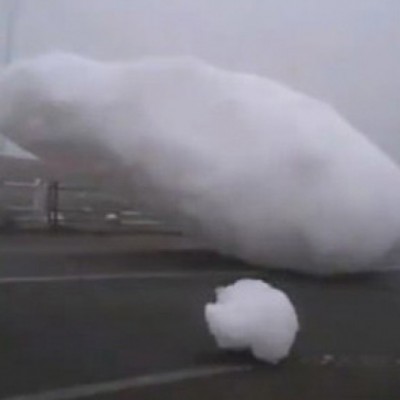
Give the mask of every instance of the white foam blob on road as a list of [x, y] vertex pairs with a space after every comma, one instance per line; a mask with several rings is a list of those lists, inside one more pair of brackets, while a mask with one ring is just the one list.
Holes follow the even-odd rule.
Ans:
[[217, 298], [215, 303], [210, 303], [205, 306], [205, 317], [210, 331], [220, 348], [237, 350], [250, 349], [254, 356], [261, 360], [273, 363], [277, 363], [288, 355], [293, 344], [299, 327], [298, 320], [294, 307], [285, 293], [260, 280], [242, 279], [229, 286], [217, 288], [216, 293]]
[[127, 64], [101, 63], [70, 55], [56, 54], [17, 64], [8, 68], [0, 77], [0, 131], [27, 149], [44, 158], [63, 159], [72, 164], [80, 157], [104, 163], [131, 178], [131, 187], [147, 206], [180, 223], [186, 231], [200, 235], [219, 251], [237, 256], [254, 264], [295, 269], [315, 273], [351, 272], [382, 268], [382, 258], [400, 241], [400, 172], [396, 164], [339, 116], [330, 106], [265, 78], [226, 71], [190, 58], [153, 59]]

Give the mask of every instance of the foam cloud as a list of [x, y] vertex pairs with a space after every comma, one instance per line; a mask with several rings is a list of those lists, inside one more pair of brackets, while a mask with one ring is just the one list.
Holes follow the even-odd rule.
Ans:
[[132, 63], [101, 63], [68, 54], [55, 54], [16, 64], [3, 72], [0, 79], [0, 131], [22, 146], [43, 158], [50, 157], [54, 150], [108, 161], [110, 166], [130, 171], [133, 186], [148, 206], [181, 223], [186, 231], [200, 235], [219, 251], [237, 256], [254, 264], [295, 269], [315, 273], [345, 272], [379, 268], [382, 258], [399, 242], [400, 234], [400, 170], [392, 161], [326, 104], [265, 78], [222, 70], [192, 58], [147, 59]]

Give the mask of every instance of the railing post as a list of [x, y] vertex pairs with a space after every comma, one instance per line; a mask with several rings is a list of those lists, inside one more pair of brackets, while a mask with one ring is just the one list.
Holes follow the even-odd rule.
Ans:
[[47, 196], [47, 222], [50, 230], [55, 231], [58, 229], [59, 225], [59, 182], [55, 181], [51, 181], [48, 185]]

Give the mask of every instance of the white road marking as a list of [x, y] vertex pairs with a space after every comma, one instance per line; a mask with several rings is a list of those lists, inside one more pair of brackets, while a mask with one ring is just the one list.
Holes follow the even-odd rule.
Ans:
[[252, 271], [203, 271], [201, 272], [193, 271], [191, 272], [138, 272], [114, 274], [93, 274], [71, 275], [34, 276], [22, 276], [6, 277], [0, 278], [0, 285], [12, 284], [35, 283], [69, 282], [82, 281], [120, 280], [124, 279], [137, 280], [160, 279], [195, 279], [209, 277], [240, 276], [244, 275], [249, 276], [260, 274]]
[[153, 386], [184, 381], [191, 379], [196, 379], [226, 374], [251, 371], [254, 368], [250, 365], [216, 365], [218, 366], [201, 367], [147, 375], [114, 381], [91, 384], [82, 385], [59, 389], [35, 394], [19, 395], [12, 397], [4, 398], [1, 400], [73, 400], [93, 396], [119, 392], [123, 390], [133, 389], [138, 387]]

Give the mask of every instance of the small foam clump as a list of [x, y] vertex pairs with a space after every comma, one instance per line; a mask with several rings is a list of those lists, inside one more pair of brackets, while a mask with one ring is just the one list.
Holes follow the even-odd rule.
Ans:
[[298, 319], [294, 307], [285, 293], [260, 280], [242, 279], [231, 285], [217, 288], [216, 293], [217, 299], [216, 303], [210, 303], [205, 306], [205, 317], [210, 331], [220, 348], [238, 350], [250, 349], [253, 355], [258, 359], [272, 363], [277, 363], [288, 355], [293, 344], [299, 327]]

